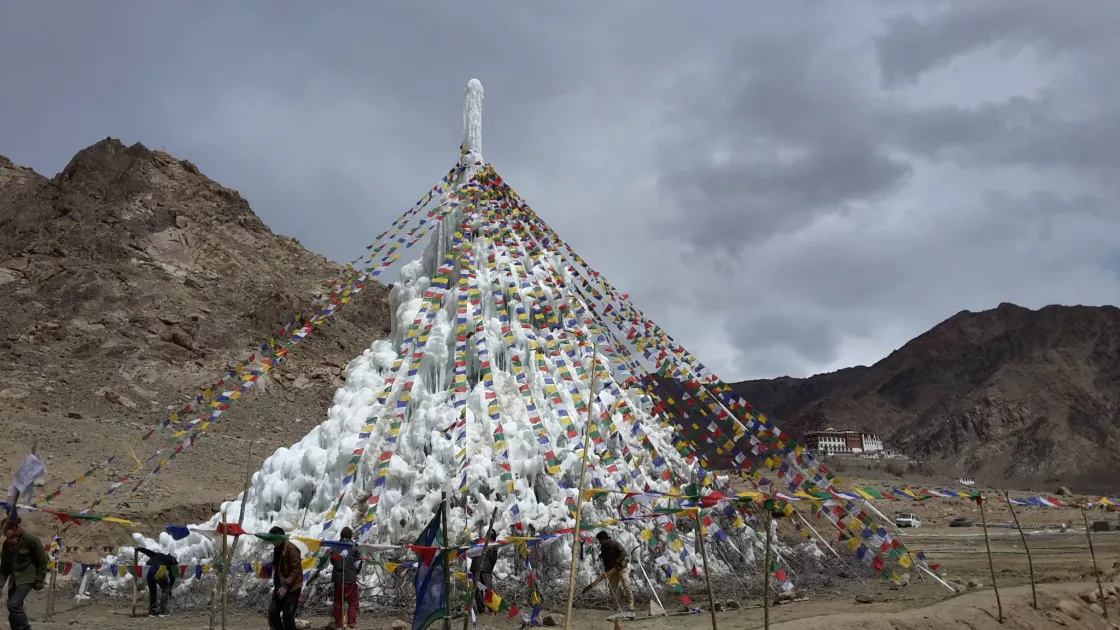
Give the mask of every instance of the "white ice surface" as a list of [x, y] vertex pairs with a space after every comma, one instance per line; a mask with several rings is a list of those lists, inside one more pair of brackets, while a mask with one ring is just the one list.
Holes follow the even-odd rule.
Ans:
[[[471, 222], [486, 345], [490, 354], [494, 384], [516, 489], [508, 495], [502, 482], [494, 436], [498, 423], [489, 417], [479, 374], [478, 339], [468, 342], [467, 473], [470, 514], [455, 505], [448, 518], [453, 541], [469, 525], [472, 536], [480, 535], [493, 509], [498, 507], [497, 529], [502, 536], [511, 534], [513, 505], [518, 505], [522, 524], [540, 533], [574, 525], [565, 500], [574, 496], [580, 468], [581, 438], [568, 440], [559, 414], [545, 394], [545, 378], [529, 348], [529, 335], [558, 334], [556, 330], [523, 330], [509, 306], [515, 344], [504, 341], [492, 288], [509, 286], [510, 257], [502, 244], [488, 244], [494, 228], [474, 215]], [[389, 297], [393, 318], [390, 338], [375, 341], [347, 366], [345, 384], [339, 388], [324, 421], [297, 443], [276, 450], [252, 477], [245, 508], [244, 529], [263, 533], [276, 524], [293, 534], [334, 539], [345, 524], [358, 529], [376, 479], [378, 456], [385, 447], [393, 401], [380, 410], [375, 402], [405, 341], [405, 333], [421, 311], [431, 279], [463, 220], [463, 210], [455, 210], [434, 228], [424, 255], [403, 267]], [[369, 543], [411, 543], [435, 513], [443, 492], [456, 496], [460, 473], [456, 433], [441, 433], [457, 420], [450, 393], [455, 347], [455, 311], [459, 298], [457, 268], [442, 307], [434, 320], [377, 512]], [[650, 401], [639, 388], [623, 389], [616, 381], [601, 382], [594, 414], [610, 409], [617, 395], [625, 396], [649, 440], [677, 475], [687, 479], [692, 473], [673, 446], [673, 429], [649, 415]], [[651, 490], [670, 491], [671, 487], [652, 466], [652, 457], [619, 411], [615, 411], [616, 436], [604, 436], [620, 470], [613, 479], [592, 450], [587, 487], [595, 480], [613, 490], [619, 477], [629, 481], [630, 467], [620, 455], [625, 443]], [[563, 472], [554, 477], [546, 473], [544, 456], [509, 361], [515, 349], [520, 354], [535, 403]], [[183, 564], [205, 563], [216, 557], [216, 542], [197, 533], [176, 542], [165, 532], [155, 540], [136, 535], [137, 543], [173, 553]], [[531, 284], [539, 284], [554, 307], [564, 300], [579, 300], [567, 285], [558, 285], [548, 265], [570, 280], [563, 261], [546, 252], [543, 263], [528, 269]], [[349, 489], [329, 531], [323, 529], [326, 513], [339, 499], [350, 454], [361, 445], [359, 430], [372, 416], [377, 418], [355, 481]], [[474, 153], [481, 150], [481, 85], [472, 80], [466, 91], [464, 146]], [[587, 417], [577, 412], [563, 374], [546, 352], [545, 365], [576, 428], [582, 433]], [[593, 523], [618, 517], [619, 494], [585, 502], [583, 521]], [[586, 369], [592, 364], [591, 347], [562, 348], [562, 356], [586, 401], [590, 383], [579, 380], [567, 352], [574, 353]], [[641, 524], [614, 525], [613, 534], [627, 548], [638, 546]], [[241, 496], [220, 506], [228, 521], [236, 522], [242, 504]], [[546, 545], [560, 562], [570, 561], [570, 542]], [[252, 537], [241, 538], [234, 557], [264, 544]], [[537, 297], [514, 286], [527, 311], [537, 306]], [[686, 570], [677, 553], [666, 553], [675, 573]], [[497, 259], [496, 270], [488, 270], [485, 262], [492, 246]], [[198, 527], [211, 530], [220, 522], [220, 512]], [[585, 574], [593, 572], [589, 555], [582, 566]], [[131, 560], [131, 550], [124, 550], [119, 561]], [[407, 359], [395, 387], [405, 379]]]

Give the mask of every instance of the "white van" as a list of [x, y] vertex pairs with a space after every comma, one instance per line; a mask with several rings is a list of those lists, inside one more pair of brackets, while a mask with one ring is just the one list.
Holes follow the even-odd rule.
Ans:
[[900, 528], [907, 527], [920, 528], [922, 525], [921, 520], [917, 515], [909, 513], [899, 513], [895, 515], [895, 524]]

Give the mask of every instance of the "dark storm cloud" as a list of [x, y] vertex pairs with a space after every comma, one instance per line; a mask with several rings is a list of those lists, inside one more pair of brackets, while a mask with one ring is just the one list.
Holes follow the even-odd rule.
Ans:
[[1054, 302], [1113, 300], [1119, 289], [1120, 230], [1115, 173], [1120, 165], [1120, 79], [1115, 79], [1120, 6], [1108, 0], [1068, 5], [1043, 1], [906, 3], [847, 0], [805, 7], [795, 3], [642, 1], [537, 4], [484, 1], [471, 4], [334, 2], [326, 5], [261, 2], [215, 3], [121, 1], [112, 3], [9, 3], [0, 22], [0, 57], [19, 60], [0, 67], [0, 154], [53, 175], [75, 151], [107, 135], [167, 150], [242, 193], [271, 228], [337, 260], [349, 259], [438, 179], [456, 160], [463, 84], [473, 76], [485, 84], [484, 154], [570, 244], [680, 341], [730, 379], [812, 371], [876, 359], [945, 316], [1010, 300], [1033, 306]]

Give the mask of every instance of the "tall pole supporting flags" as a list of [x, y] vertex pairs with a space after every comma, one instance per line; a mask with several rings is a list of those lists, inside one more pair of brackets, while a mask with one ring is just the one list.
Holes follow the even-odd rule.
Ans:
[[1003, 615], [1002, 604], [996, 580], [996, 575], [993, 563], [987, 524], [984, 506], [984, 498], [981, 493], [977, 493], [976, 497], [976, 501], [980, 508], [983, 531], [993, 588], [997, 604], [998, 616], [998, 622], [1003, 624]]
[[1014, 522], [1022, 541], [1027, 558], [1032, 592], [1032, 607], [1038, 610], [1038, 603], [1037, 594], [1033, 569], [1033, 561], [1028, 543], [1022, 528], [1018, 520], [1014, 505], [1009, 496], [1008, 492], [1004, 490], [1005, 499], [1013, 517]]
[[443, 559], [445, 600], [445, 616], [442, 622], [442, 627], [446, 630], [450, 630], [450, 605], [452, 592], [449, 551], [450, 547], [448, 523], [449, 505], [446, 490], [442, 494], [444, 542]]
[[598, 340], [596, 339], [593, 351], [591, 378], [587, 409], [587, 418], [584, 430], [583, 451], [579, 482], [577, 489], [575, 521], [572, 545], [572, 557], [570, 569], [567, 605], [565, 619], [565, 630], [570, 630], [575, 591], [575, 586], [578, 567], [581, 520], [582, 516], [583, 492], [588, 462], [588, 452], [590, 448], [590, 430], [597, 382], [598, 366]]

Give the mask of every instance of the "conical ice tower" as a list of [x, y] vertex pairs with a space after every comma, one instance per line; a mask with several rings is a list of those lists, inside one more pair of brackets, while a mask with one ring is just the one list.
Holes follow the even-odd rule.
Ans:
[[[353, 527], [360, 542], [390, 545], [413, 542], [446, 499], [450, 537], [481, 535], [497, 508], [496, 528], [502, 537], [561, 536], [573, 528], [585, 431], [590, 439], [583, 523], [612, 523], [615, 535], [628, 549], [649, 543], [663, 578], [695, 566], [668, 518], [638, 519], [662, 504], [703, 507], [703, 533], [719, 538], [722, 526], [744, 528], [751, 517], [734, 503], [694, 447], [734, 463], [760, 494], [775, 500], [812, 498], [819, 516], [831, 520], [859, 558], [877, 566], [917, 562], [895, 538], [873, 522], [874, 508], [862, 497], [834, 491], [830, 472], [729, 388], [580, 258], [482, 158], [482, 85], [475, 79], [467, 85], [460, 160], [447, 176], [376, 240], [327, 300], [337, 302], [391, 265], [403, 249], [431, 236], [420, 259], [403, 265], [391, 292], [392, 333], [352, 360], [325, 420], [298, 443], [273, 453], [254, 476], [244, 501], [246, 532], [264, 532], [274, 525], [310, 538], [334, 539], [344, 526]], [[187, 563], [214, 556], [213, 538], [194, 534], [177, 541], [164, 534], [158, 543]], [[242, 499], [222, 505], [228, 521], [237, 522]], [[555, 545], [557, 556], [570, 558], [568, 545]], [[201, 527], [213, 529], [220, 515]]]

